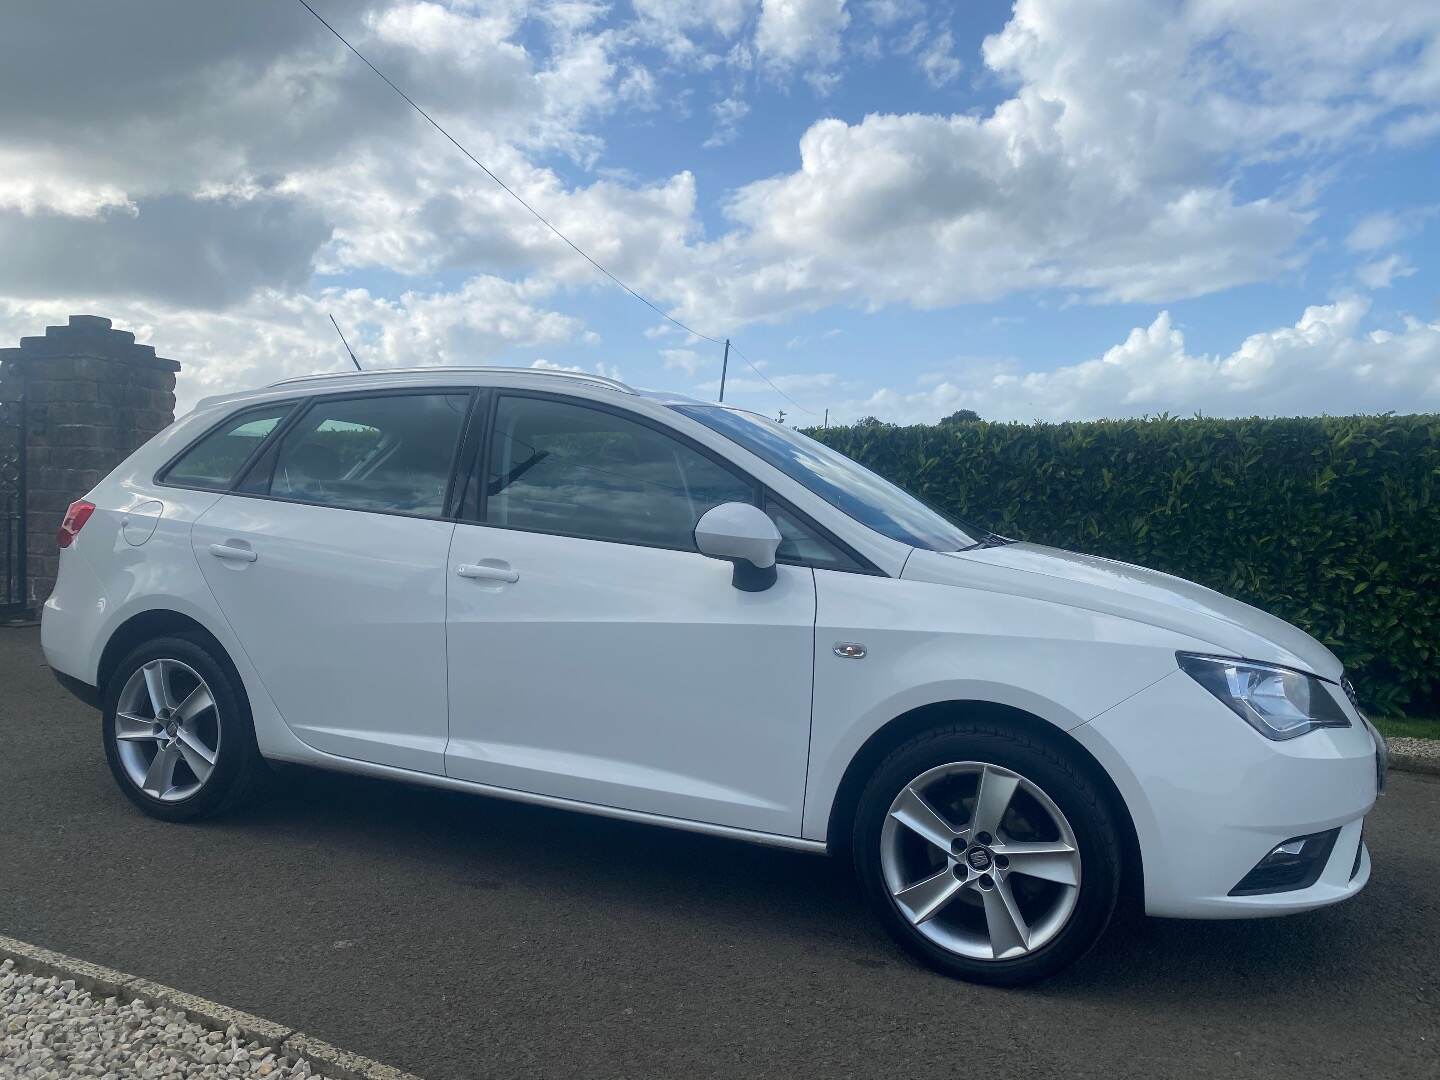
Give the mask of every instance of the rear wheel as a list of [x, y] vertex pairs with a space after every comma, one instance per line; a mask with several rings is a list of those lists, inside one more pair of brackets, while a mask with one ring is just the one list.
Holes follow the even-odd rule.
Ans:
[[133, 651], [118, 664], [105, 691], [102, 729], [107, 760], [121, 790], [147, 814], [169, 821], [184, 821], [217, 814], [237, 804], [253, 791], [266, 770], [256, 744], [248, 703], [229, 664], [188, 636], [153, 639]]
[[854, 833], [855, 865], [870, 901], [892, 935], [911, 953], [938, 971], [972, 981], [1017, 986], [1047, 977], [1080, 958], [1100, 937], [1113, 914], [1120, 886], [1120, 840], [1108, 803], [1086, 774], [1048, 741], [1005, 729], [959, 725], [920, 734], [893, 751], [875, 772], [860, 799]]

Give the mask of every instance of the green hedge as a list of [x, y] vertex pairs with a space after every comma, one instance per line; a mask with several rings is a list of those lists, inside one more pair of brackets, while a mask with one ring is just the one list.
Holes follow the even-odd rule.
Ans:
[[1440, 415], [1231, 420], [1170, 418], [1029, 425], [976, 422], [904, 427], [872, 423], [808, 433], [850, 455], [954, 516], [1005, 535], [1133, 562], [1196, 580], [1294, 622], [1331, 647], [1347, 665], [1365, 705], [1380, 713], [1406, 711], [1433, 716], [1440, 708]]

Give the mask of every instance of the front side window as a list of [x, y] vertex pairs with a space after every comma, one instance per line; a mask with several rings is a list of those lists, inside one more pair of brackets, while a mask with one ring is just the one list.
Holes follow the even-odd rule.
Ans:
[[364, 397], [318, 402], [283, 435], [275, 452], [251, 471], [241, 490], [341, 508], [402, 513], [431, 517], [442, 517], [453, 462], [470, 399], [463, 392]]
[[978, 538], [913, 496], [849, 458], [800, 433], [752, 414], [717, 406], [677, 405], [671, 407], [724, 435], [801, 484], [850, 517], [887, 537], [913, 546], [936, 551], [954, 551], [974, 546]]
[[754, 503], [753, 485], [693, 448], [646, 425], [606, 411], [548, 399], [505, 396], [498, 402], [484, 485], [484, 522], [502, 527], [693, 551], [695, 523], [708, 509], [728, 501]]
[[227, 489], [240, 469], [290, 411], [291, 402], [243, 412], [201, 439], [172, 464], [162, 478], [163, 482], [180, 486], [220, 490]]
[[765, 509], [781, 534], [782, 540], [777, 550], [777, 560], [789, 562], [817, 567], [852, 571], [858, 569], [856, 561], [833, 544], [819, 535], [792, 512], [768, 500]]

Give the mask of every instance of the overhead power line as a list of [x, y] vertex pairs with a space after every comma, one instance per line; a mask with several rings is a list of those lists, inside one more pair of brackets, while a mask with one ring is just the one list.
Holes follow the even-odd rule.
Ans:
[[296, 0], [299, 4], [312, 14], [321, 24], [432, 126], [504, 191], [513, 198], [557, 237], [604, 275], [624, 290], [656, 313], [687, 332], [716, 344], [723, 344], [722, 340], [695, 330], [667, 313], [615, 275], [568, 238], [552, 223], [478, 159], [402, 89], [357, 49], [312, 7], [308, 0]]
[[[627, 293], [664, 319], [693, 336], [718, 345], [727, 345], [726, 340], [700, 332], [665, 311], [609, 270], [571, 240], [519, 194], [503, 181], [341, 34], [306, 0], [297, 0], [315, 19], [426, 121], [494, 182], [551, 232], [598, 271]], [[812, 416], [819, 415], [801, 405], [783, 391], [736, 347], [732, 345], [733, 349], [756, 374], [780, 396], [802, 411]]]
[[729, 348], [736, 354], [777, 394], [792, 404], [798, 409], [813, 417], [818, 417], [819, 415], [796, 401], [781, 389], [736, 346], [732, 343]]

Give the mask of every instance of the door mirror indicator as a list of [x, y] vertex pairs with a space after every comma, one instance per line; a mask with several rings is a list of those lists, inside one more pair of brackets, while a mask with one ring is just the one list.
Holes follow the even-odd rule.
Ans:
[[703, 555], [732, 562], [735, 568], [731, 583], [739, 590], [756, 592], [766, 590], [777, 581], [776, 554], [782, 538], [774, 523], [766, 513], [754, 505], [730, 501], [714, 507], [702, 515], [695, 528], [696, 547]]

